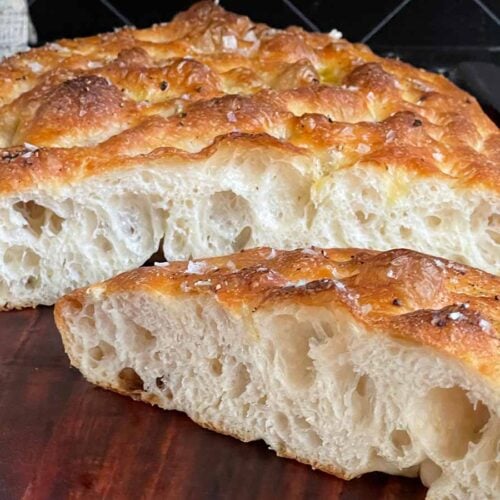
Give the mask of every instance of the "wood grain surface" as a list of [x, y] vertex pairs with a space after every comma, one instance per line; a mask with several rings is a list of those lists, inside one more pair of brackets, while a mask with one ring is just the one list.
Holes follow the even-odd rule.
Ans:
[[416, 480], [392, 477], [377, 472], [349, 482], [346, 482], [293, 461], [279, 458], [261, 442], [244, 444], [234, 439], [202, 429], [179, 412], [167, 412], [94, 387], [83, 379], [75, 369], [70, 368], [53, 321], [51, 308], [0, 313], [0, 499], [64, 499], [68, 498], [109, 499], [302, 499], [424, 499], [426, 489]]

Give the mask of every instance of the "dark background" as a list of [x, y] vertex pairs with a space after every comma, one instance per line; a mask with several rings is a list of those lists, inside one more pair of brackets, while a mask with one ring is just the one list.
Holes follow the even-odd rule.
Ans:
[[[467, 60], [496, 62], [500, 64], [500, 0], [221, 0], [221, 5], [230, 10], [250, 16], [254, 20], [267, 23], [277, 27], [284, 27], [295, 24], [310, 30], [330, 31], [333, 27], [339, 29], [349, 41], [365, 41], [376, 51], [385, 55], [398, 56], [416, 65], [447, 73], [459, 62]], [[128, 24], [140, 27], [146, 27], [156, 22], [168, 21], [176, 13], [190, 6], [195, 1], [189, 0], [29, 0], [30, 10], [40, 43], [51, 41], [58, 38], [91, 35]]]

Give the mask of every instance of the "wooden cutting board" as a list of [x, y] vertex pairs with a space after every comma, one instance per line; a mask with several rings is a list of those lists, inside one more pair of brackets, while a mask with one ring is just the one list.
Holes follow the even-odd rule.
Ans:
[[262, 442], [244, 444], [234, 439], [200, 428], [181, 413], [164, 411], [94, 387], [83, 379], [75, 369], [70, 368], [52, 318], [52, 307], [33, 310], [0, 313], [0, 499], [64, 499], [68, 498], [117, 499], [268, 499], [423, 499], [426, 491], [417, 480], [391, 477], [380, 473], [369, 474], [360, 479], [346, 482], [293, 461], [276, 457]]

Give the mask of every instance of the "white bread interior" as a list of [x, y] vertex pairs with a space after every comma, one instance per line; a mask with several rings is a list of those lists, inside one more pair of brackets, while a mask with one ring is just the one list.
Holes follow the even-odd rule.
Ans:
[[58, 323], [70, 359], [89, 381], [158, 405], [163, 408], [183, 411], [201, 425], [248, 441], [262, 439], [280, 455], [294, 458], [345, 478], [352, 478], [372, 470], [420, 478], [429, 488], [428, 499], [496, 499], [500, 490], [500, 401], [498, 393], [477, 374], [453, 358], [428, 347], [372, 331], [345, 311], [322, 307], [279, 303], [239, 316], [226, 309], [212, 296], [174, 296], [166, 298], [151, 292], [130, 292], [101, 297], [96, 289], [87, 293], [85, 304], [75, 307], [69, 300], [60, 305]]
[[264, 146], [241, 147], [221, 146], [211, 157], [183, 162], [136, 164], [131, 168], [91, 177], [77, 184], [47, 185], [20, 194], [0, 197], [0, 309], [52, 304], [65, 293], [78, 287], [99, 281], [141, 265], [162, 246], [165, 257], [170, 260], [222, 255], [250, 247], [261, 246], [289, 249], [313, 244], [328, 247], [357, 247], [379, 249], [405, 247], [458, 261], [496, 274], [500, 274], [500, 211], [497, 194], [487, 189], [460, 191], [452, 179], [416, 176], [399, 167], [383, 169], [365, 164], [338, 171], [333, 175], [322, 175], [320, 161], [309, 156]]

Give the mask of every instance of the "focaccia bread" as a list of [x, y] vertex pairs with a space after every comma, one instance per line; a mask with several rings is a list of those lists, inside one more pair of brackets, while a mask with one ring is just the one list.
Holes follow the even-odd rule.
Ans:
[[407, 250], [380, 252], [353, 249], [276, 251], [267, 247], [202, 261], [176, 262], [159, 267], [142, 268], [68, 295], [56, 303], [55, 318], [71, 362], [91, 382], [164, 408], [183, 411], [202, 426], [248, 441], [262, 439], [281, 456], [291, 457], [346, 479], [374, 470], [420, 478], [430, 488], [428, 498], [451, 499], [494, 499], [500, 490], [500, 278], [459, 264]]
[[172, 22], [142, 30], [128, 29], [85, 39], [63, 40], [13, 57], [0, 64], [0, 165], [0, 309], [53, 303], [62, 293], [140, 265], [161, 247], [167, 259], [212, 256], [262, 244], [286, 249], [313, 244], [384, 249], [407, 247], [461, 261], [494, 273], [500, 273], [499, 243], [500, 135], [473, 98], [443, 78], [394, 60], [380, 58], [363, 45], [347, 43], [335, 30], [330, 35], [308, 33], [297, 27], [279, 31], [230, 13], [207, 1], [177, 16]]

